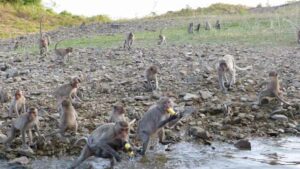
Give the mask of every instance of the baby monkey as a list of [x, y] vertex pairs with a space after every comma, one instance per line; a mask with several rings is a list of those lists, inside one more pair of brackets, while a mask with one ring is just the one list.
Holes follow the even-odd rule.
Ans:
[[292, 105], [284, 100], [282, 97], [283, 93], [282, 93], [278, 78], [278, 75], [276, 71], [271, 71], [269, 74], [269, 82], [266, 89], [260, 92], [259, 96], [258, 97], [258, 102], [260, 106], [262, 104], [262, 100], [266, 97], [276, 97], [280, 102], [285, 104], [288, 105]]
[[158, 72], [158, 67], [154, 65], [150, 66], [147, 70], [146, 68], [145, 74], [147, 85], [146, 87], [148, 87], [146, 88], [152, 91], [155, 90], [159, 90], [158, 80], [157, 76]]
[[12, 117], [13, 112], [16, 113], [17, 117], [18, 117], [22, 114], [20, 113], [24, 113], [26, 112], [26, 108], [25, 104], [26, 100], [24, 96], [22, 91], [21, 90], [17, 90], [15, 93], [12, 103], [11, 102], [8, 114], [9, 117]]

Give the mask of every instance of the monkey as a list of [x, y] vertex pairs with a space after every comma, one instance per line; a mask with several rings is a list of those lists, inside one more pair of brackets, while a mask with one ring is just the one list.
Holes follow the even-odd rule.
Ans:
[[219, 20], [217, 20], [215, 26], [216, 29], [219, 30], [221, 29], [221, 25]]
[[68, 60], [68, 56], [73, 52], [73, 48], [71, 47], [65, 48], [61, 48], [57, 49], [57, 45], [63, 40], [59, 41], [55, 44], [55, 48], [54, 51], [55, 49], [55, 54], [56, 54], [58, 59], [61, 60], [63, 60], [64, 65], [67, 60]]
[[189, 34], [193, 34], [193, 22], [191, 22], [188, 27], [188, 32]]
[[77, 160], [75, 160], [71, 166], [72, 169], [77, 167], [85, 160], [89, 157], [92, 156], [100, 157], [105, 158], [109, 158], [111, 161], [111, 167], [115, 166], [114, 165], [114, 159], [119, 162], [121, 161], [121, 156], [116, 152], [121, 150], [126, 151], [130, 150], [132, 155], [132, 151], [128, 142], [129, 124], [125, 121], [119, 121], [115, 123], [108, 123], [100, 126], [93, 131], [88, 138], [83, 137], [83, 138], [78, 139], [75, 143], [75, 145], [77, 145], [79, 141], [83, 140], [87, 143], [86, 144], [83, 148], [80, 155]]
[[233, 85], [236, 81], [236, 69], [241, 70], [245, 70], [252, 69], [252, 66], [248, 66], [244, 68], [241, 68], [236, 65], [234, 58], [232, 55], [225, 55], [221, 60], [220, 58], [218, 65], [217, 64], [218, 79], [220, 88], [222, 92], [226, 93], [227, 91], [227, 90], [224, 83], [225, 81], [228, 85], [228, 81], [226, 75], [227, 74], [231, 75], [230, 76], [230, 78], [229, 87], [227, 88], [231, 89]]
[[211, 26], [209, 22], [207, 21], [206, 20], [205, 26], [205, 30], [211, 30]]
[[158, 45], [161, 45], [166, 44], [166, 37], [162, 34], [162, 30], [161, 28], [159, 36], [159, 40]]
[[8, 115], [10, 117], [12, 117], [13, 112], [17, 114], [17, 118], [18, 117], [22, 114], [20, 113], [24, 113], [26, 112], [26, 108], [25, 104], [26, 100], [24, 96], [22, 91], [18, 89], [15, 93], [14, 97], [10, 105]]
[[81, 84], [81, 81], [79, 77], [75, 77], [71, 79], [70, 82], [59, 87], [55, 90], [53, 94], [56, 99], [57, 99], [58, 110], [60, 113], [61, 105], [61, 104], [64, 99], [68, 99], [72, 100], [72, 97], [80, 102], [81, 102], [81, 99], [77, 96], [77, 92], [79, 85], [80, 82]]
[[21, 132], [22, 138], [22, 146], [23, 148], [27, 148], [29, 146], [26, 144], [25, 137], [26, 131], [28, 131], [29, 143], [30, 146], [32, 143], [32, 133], [31, 129], [34, 128], [38, 134], [39, 138], [43, 138], [40, 133], [39, 129], [38, 110], [35, 108], [30, 108], [28, 112], [23, 114], [14, 121], [13, 121], [10, 132], [8, 137], [4, 142], [5, 145], [8, 149], [10, 146], [12, 141], [16, 136], [16, 132], [19, 131]]
[[6, 90], [2, 88], [0, 91], [0, 101], [1, 103], [5, 103], [8, 102], [11, 97], [11, 96]]
[[123, 48], [125, 49], [126, 47], [126, 45], [129, 50], [130, 50], [135, 38], [134, 34], [131, 32], [126, 36], [126, 38], [124, 42]]
[[[158, 72], [158, 67], [154, 65], [150, 66], [147, 70], [146, 68], [145, 75], [147, 84], [147, 88], [153, 91], [154, 90], [159, 90], [158, 80], [157, 76]], [[154, 86], [152, 83], [154, 80]]]
[[159, 140], [160, 144], [168, 144], [172, 142], [164, 140], [164, 131], [163, 127], [168, 123], [182, 117], [178, 117], [180, 116], [174, 112], [173, 107], [173, 103], [170, 98], [166, 97], [162, 97], [156, 104], [152, 105], [140, 120], [139, 119], [137, 133], [138, 137], [142, 142], [143, 144], [142, 149], [140, 152], [141, 155], [145, 155], [149, 142], [150, 139], [152, 135], [158, 132]]
[[[128, 120], [125, 116], [125, 110], [123, 106], [119, 104], [117, 104], [113, 106], [113, 111], [112, 109], [109, 119], [109, 121], [107, 122], [111, 123], [115, 123], [119, 121], [128, 121]], [[129, 121], [129, 126], [132, 126], [133, 124], [136, 120], [135, 118], [134, 121], [133, 119], [130, 123]]]
[[62, 136], [66, 136], [64, 134], [67, 129], [74, 129], [75, 135], [77, 132], [78, 126], [77, 119], [78, 115], [73, 106], [71, 100], [67, 99], [63, 100], [61, 104], [62, 104], [62, 110], [60, 120], [60, 133]]
[[47, 35], [42, 33], [42, 23], [43, 17], [41, 17], [40, 22], [40, 36], [39, 43], [40, 55], [44, 55], [43, 54], [47, 55], [48, 49], [48, 48], [51, 43], [50, 37]]
[[198, 32], [200, 31], [201, 26], [200, 22], [199, 24], [197, 24], [195, 31]]
[[258, 98], [258, 104], [261, 105], [262, 103], [263, 98], [268, 97], [276, 97], [280, 102], [285, 104], [288, 105], [292, 105], [282, 99], [283, 92], [282, 94], [281, 88], [279, 82], [278, 75], [276, 71], [271, 71], [270, 73], [269, 71], [269, 76], [270, 80], [268, 84], [266, 89], [260, 92]]

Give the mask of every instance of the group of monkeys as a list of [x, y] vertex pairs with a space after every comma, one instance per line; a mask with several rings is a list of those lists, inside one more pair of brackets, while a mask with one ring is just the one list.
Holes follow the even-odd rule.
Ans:
[[[188, 27], [188, 32], [189, 34], [193, 34], [194, 32], [194, 24], [195, 23], [191, 22]], [[213, 29], [212, 28], [211, 24], [207, 21], [206, 20], [204, 29], [209, 31], [209, 30]], [[219, 20], [217, 20], [215, 24], [215, 29], [219, 30], [221, 29], [221, 25]], [[198, 32], [200, 31], [201, 25], [199, 22], [196, 26], [196, 27], [195, 31]]]
[[[172, 126], [184, 116], [180, 113], [176, 113], [173, 109], [174, 103], [169, 97], [162, 97], [154, 104], [148, 110], [138, 122], [137, 135], [142, 144], [141, 148], [132, 147], [129, 140], [129, 131], [135, 120], [129, 121], [125, 116], [125, 110], [123, 105], [114, 105], [107, 124], [102, 125], [97, 128], [87, 137], [82, 137], [75, 142], [76, 146], [80, 141], [85, 141], [85, 145], [82, 150], [80, 156], [73, 163], [70, 168], [76, 168], [86, 159], [91, 156], [106, 158], [111, 159], [111, 166], [114, 167], [114, 161], [122, 161], [118, 151], [128, 152], [128, 156], [132, 156], [136, 153], [143, 155], [146, 153], [151, 136], [158, 133], [159, 142], [163, 144], [168, 144], [173, 142], [164, 139], [164, 126]], [[22, 138], [22, 146], [28, 148], [25, 137], [28, 131], [29, 145], [33, 145], [32, 134], [32, 128], [38, 133], [38, 140], [42, 139], [45, 140], [45, 136], [41, 135], [39, 129], [38, 112], [37, 108], [30, 108], [26, 111], [25, 104], [26, 100], [22, 91], [17, 90], [9, 108], [8, 115], [11, 117], [14, 113], [17, 117], [12, 123], [8, 138], [3, 142], [8, 149], [16, 135], [17, 131], [20, 131]], [[77, 124], [78, 115], [73, 105], [74, 101], [82, 102], [77, 93], [78, 87], [82, 80], [80, 77], [72, 77], [68, 83], [62, 85], [55, 90], [53, 94], [57, 101], [57, 108], [60, 116], [59, 130], [54, 133], [58, 133], [65, 138], [65, 132], [72, 129], [76, 135], [78, 128], [78, 122]], [[236, 69], [241, 70], [251, 69], [252, 66], [241, 68], [237, 66], [232, 55], [226, 55], [221, 58], [216, 66], [220, 90], [225, 93], [232, 88], [236, 80]], [[282, 93], [278, 78], [278, 74], [274, 71], [269, 72], [270, 79], [265, 90], [261, 91], [258, 97], [258, 104], [261, 104], [264, 98], [269, 97], [275, 97], [282, 103], [291, 104], [283, 100]], [[146, 82], [145, 87], [151, 91], [160, 90], [157, 75], [159, 71], [158, 66], [152, 65], [146, 69], [145, 74]], [[40, 45], [41, 52], [47, 51], [50, 43], [49, 37], [45, 36], [41, 32]], [[126, 37], [123, 47], [130, 49], [134, 40], [134, 35], [131, 31]], [[56, 49], [58, 42], [55, 46], [55, 51], [57, 55], [64, 57], [72, 52], [73, 48], [60, 49]], [[166, 43], [166, 38], [160, 30], [159, 45]], [[229, 81], [227, 76], [229, 76]]]

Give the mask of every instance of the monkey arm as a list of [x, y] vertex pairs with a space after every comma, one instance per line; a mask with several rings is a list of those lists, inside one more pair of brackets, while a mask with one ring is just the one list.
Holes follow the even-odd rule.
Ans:
[[168, 123], [178, 118], [180, 116], [176, 115], [173, 115], [171, 116], [167, 119], [164, 120], [159, 123], [158, 128], [160, 128], [164, 126]]
[[23, 107], [23, 113], [26, 113], [26, 106], [24, 102]]
[[16, 113], [19, 118], [20, 113], [19, 115], [19, 113], [17, 103], [15, 103], [14, 106], [14, 110]]

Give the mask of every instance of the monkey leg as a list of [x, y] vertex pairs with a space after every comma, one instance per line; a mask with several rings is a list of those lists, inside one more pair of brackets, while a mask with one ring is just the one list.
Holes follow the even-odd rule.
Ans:
[[24, 129], [21, 130], [22, 144], [22, 148], [28, 148], [28, 145], [26, 143], [26, 137], [25, 139], [26, 135], [26, 130]]
[[32, 132], [29, 128], [28, 132], [29, 144], [30, 145], [32, 145]]
[[71, 165], [70, 169], [73, 169], [77, 167], [85, 160], [89, 157], [93, 155], [93, 154], [88, 146], [89, 145], [85, 145], [81, 152], [81, 153], [77, 160]]
[[162, 129], [158, 132], [159, 142], [160, 143], [164, 145], [167, 145], [173, 143], [175, 142], [169, 140], [165, 140], [165, 135], [164, 128], [160, 128]]
[[219, 72], [218, 78], [219, 82], [219, 86], [222, 92], [226, 93], [227, 91], [227, 90], [224, 84], [224, 76], [223, 78], [224, 74], [220, 73]]
[[145, 132], [141, 132], [143, 133], [139, 134], [139, 136], [143, 144], [143, 145], [142, 149], [140, 153], [141, 155], [145, 155], [145, 154], [147, 150], [150, 139], [150, 134], [149, 134]]

